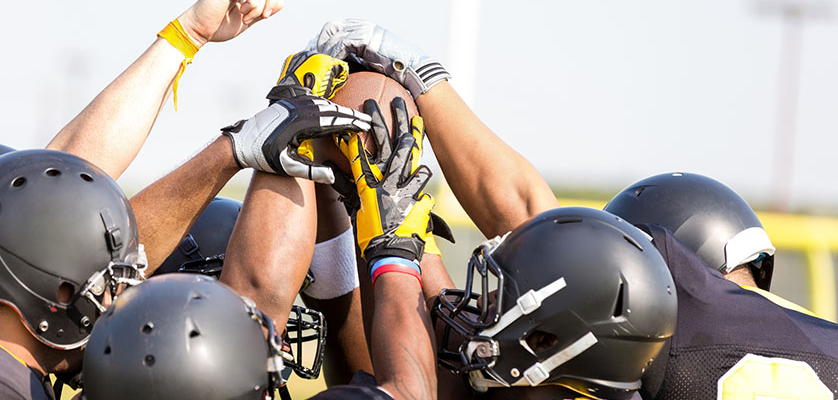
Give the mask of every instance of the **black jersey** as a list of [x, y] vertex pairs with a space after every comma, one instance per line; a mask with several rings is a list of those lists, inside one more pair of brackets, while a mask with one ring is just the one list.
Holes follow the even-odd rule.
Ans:
[[310, 400], [395, 400], [390, 394], [378, 386], [373, 375], [359, 370], [348, 385], [341, 385], [330, 388], [310, 398]]
[[693, 399], [716, 399], [721, 400], [766, 398], [789, 399], [831, 399], [838, 396], [838, 325], [776, 304], [761, 294], [741, 287], [710, 268], [690, 249], [662, 227], [643, 225], [643, 229], [652, 235], [654, 243], [668, 264], [676, 286], [678, 301], [678, 318], [675, 332], [643, 378], [641, 393], [644, 399], [688, 400]]
[[24, 363], [0, 347], [0, 399], [7, 400], [55, 400], [53, 392], [48, 380], [40, 374], [26, 366]]

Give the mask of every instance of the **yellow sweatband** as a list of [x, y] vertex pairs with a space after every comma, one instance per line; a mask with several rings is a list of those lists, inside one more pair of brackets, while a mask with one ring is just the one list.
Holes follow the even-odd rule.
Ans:
[[157, 36], [164, 39], [181, 52], [185, 58], [179, 68], [173, 83], [173, 93], [175, 110], [177, 110], [177, 93], [179, 80], [184, 72], [187, 65], [191, 63], [195, 55], [200, 48], [193, 42], [177, 19], [172, 21], [157, 34]]

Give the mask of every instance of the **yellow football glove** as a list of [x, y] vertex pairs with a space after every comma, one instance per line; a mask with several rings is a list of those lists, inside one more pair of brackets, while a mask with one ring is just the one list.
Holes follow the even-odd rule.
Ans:
[[324, 54], [320, 54], [313, 51], [303, 51], [287, 57], [281, 74], [276, 86], [301, 86], [310, 89], [313, 95], [329, 99], [345, 84], [349, 68], [346, 62]]
[[420, 164], [424, 132], [423, 119], [417, 116], [408, 124], [406, 107], [403, 99], [395, 98], [392, 105], [396, 122], [397, 133], [395, 147], [390, 151], [378, 151], [387, 158], [377, 155], [372, 161], [357, 134], [343, 135], [338, 139], [338, 145], [349, 161], [360, 201], [360, 207], [352, 220], [355, 226], [357, 243], [365, 260], [369, 263], [384, 257], [397, 257], [418, 263], [422, 258], [430, 212], [434, 203], [430, 195], [423, 191], [432, 174], [428, 167]]

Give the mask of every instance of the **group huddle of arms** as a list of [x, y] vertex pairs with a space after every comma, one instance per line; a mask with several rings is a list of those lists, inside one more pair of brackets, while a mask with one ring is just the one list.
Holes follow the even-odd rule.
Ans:
[[[287, 399], [290, 374], [313, 380], [326, 367], [329, 388], [314, 399], [461, 399], [465, 398], [590, 399], [782, 397], [805, 391], [804, 399], [832, 399], [838, 386], [836, 326], [802, 312], [778, 307], [767, 297], [775, 250], [750, 207], [728, 187], [695, 174], [661, 174], [627, 187], [602, 210], [561, 206], [533, 166], [484, 126], [446, 82], [451, 77], [438, 61], [379, 25], [357, 20], [327, 22], [307, 48], [288, 57], [262, 111], [226, 127], [204, 150], [129, 200], [114, 181], [130, 163], [145, 140], [160, 109], [200, 47], [210, 41], [227, 41], [283, 7], [278, 0], [201, 0], [161, 31], [158, 40], [53, 139], [46, 150], [0, 149], [0, 287], [0, 360], [0, 368], [17, 371], [0, 379], [0, 394], [27, 399], [52, 398], [45, 376], [54, 372], [58, 397], [64, 384], [84, 389], [78, 396], [90, 399]], [[464, 287], [457, 290], [442, 263], [434, 235], [454, 241], [444, 220], [433, 213], [434, 199], [425, 191], [432, 174], [422, 159], [426, 131], [448, 184], [481, 233], [490, 238], [471, 253]], [[331, 101], [358, 67], [398, 81], [408, 95], [383, 105], [369, 98], [358, 111]], [[229, 179], [244, 167], [255, 171], [244, 203], [214, 197]], [[803, 338], [780, 343], [761, 329], [768, 322], [784, 332], [805, 331]], [[724, 330], [722, 320], [751, 317], [747, 324]], [[739, 287], [731, 278], [746, 273], [751, 279]], [[292, 304], [299, 292], [307, 307]], [[413, 102], [423, 115], [412, 115]]]

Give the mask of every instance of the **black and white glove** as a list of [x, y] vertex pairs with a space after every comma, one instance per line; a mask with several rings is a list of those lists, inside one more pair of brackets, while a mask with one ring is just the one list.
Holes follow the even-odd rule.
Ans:
[[235, 160], [242, 168], [250, 167], [263, 172], [267, 172], [313, 180], [319, 183], [330, 184], [334, 183], [334, 174], [331, 168], [314, 163], [311, 142], [306, 140], [348, 131], [356, 132], [367, 131], [370, 127], [371, 116], [336, 104], [326, 99], [310, 95], [310, 89], [296, 86], [293, 93], [273, 93], [272, 102], [268, 107], [249, 119], [239, 121], [222, 129], [222, 133], [232, 140]]
[[367, 21], [349, 19], [349, 20], [327, 22], [319, 34], [309, 45], [308, 49], [323, 53], [339, 59], [353, 58], [361, 64], [386, 75], [398, 81], [416, 98], [430, 89], [433, 85], [451, 78], [450, 74], [443, 68], [441, 64], [427, 55], [423, 51], [380, 26]]

